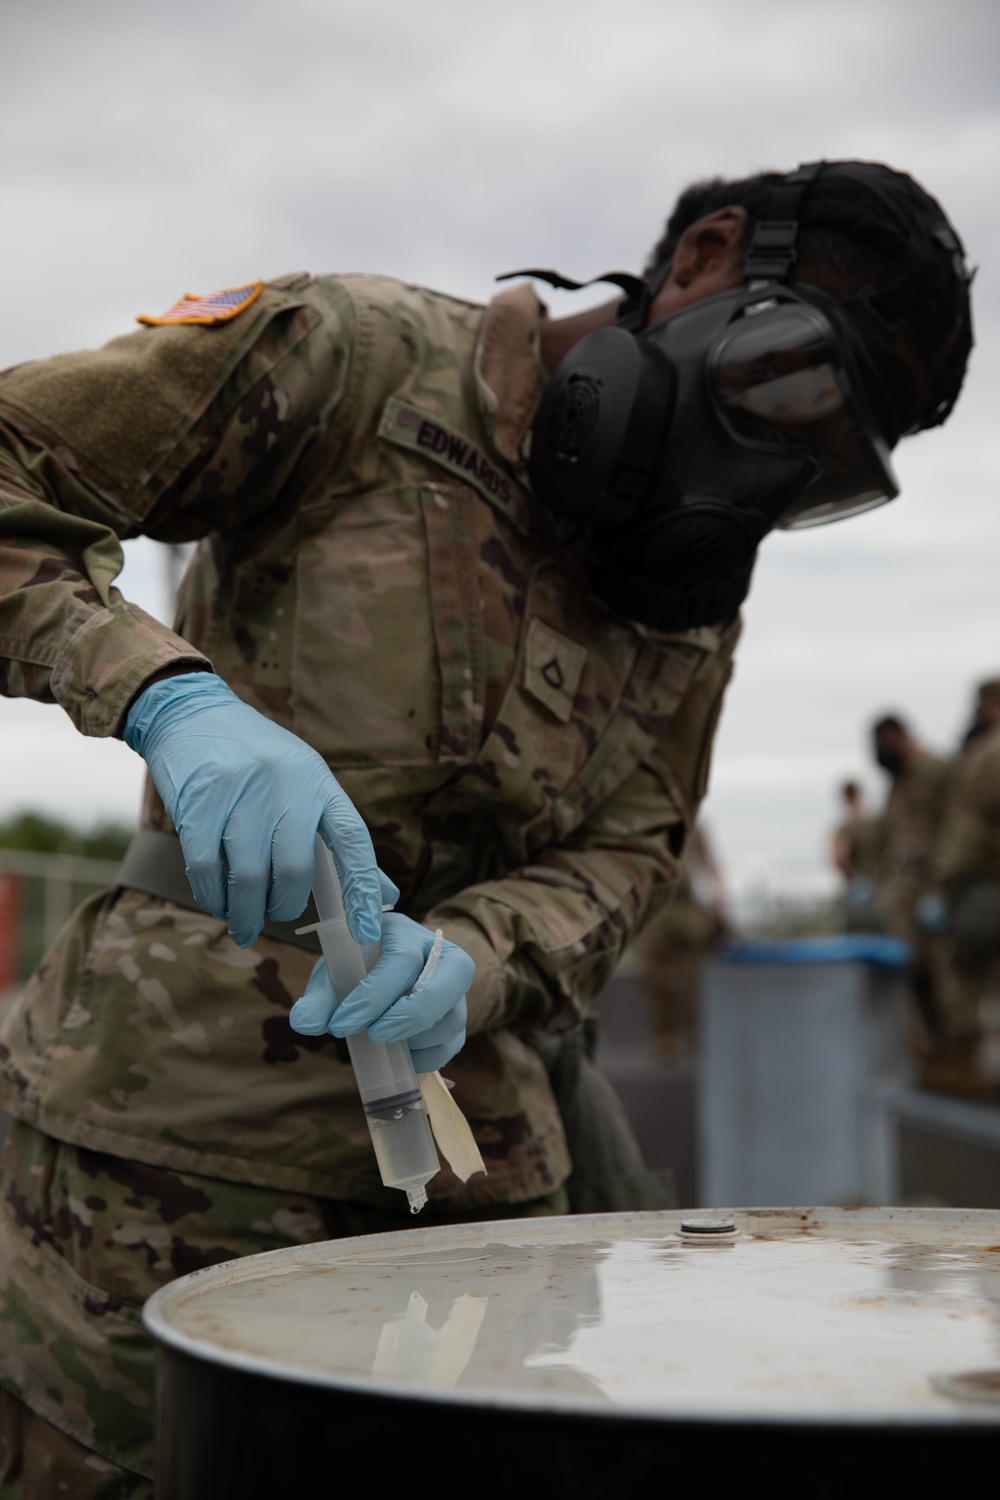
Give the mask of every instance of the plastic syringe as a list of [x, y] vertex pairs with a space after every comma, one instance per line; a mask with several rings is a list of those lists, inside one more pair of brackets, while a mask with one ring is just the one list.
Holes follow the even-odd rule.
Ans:
[[[346, 1039], [383, 1184], [406, 1192], [411, 1211], [417, 1214], [427, 1201], [425, 1184], [441, 1169], [426, 1109], [406, 1041], [378, 1044], [363, 1031]], [[339, 1007], [374, 965], [381, 951], [381, 944], [361, 945], [353, 938], [347, 925], [340, 883], [332, 856], [323, 839], [316, 837], [316, 872], [313, 894], [319, 919], [314, 929], [318, 935]]]

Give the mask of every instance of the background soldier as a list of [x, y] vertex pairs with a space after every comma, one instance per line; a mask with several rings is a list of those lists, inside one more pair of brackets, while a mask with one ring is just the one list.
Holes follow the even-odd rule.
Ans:
[[875, 932], [882, 930], [882, 921], [877, 902], [878, 880], [882, 858], [883, 820], [867, 812], [861, 787], [854, 780], [842, 784], [841, 794], [844, 810], [844, 820], [835, 831], [831, 843], [831, 861], [845, 880], [843, 897], [845, 930]]
[[689, 1055], [695, 1036], [700, 975], [704, 961], [726, 929], [726, 903], [723, 876], [703, 824], [697, 824], [689, 838], [681, 864], [679, 883], [673, 898], [646, 925], [637, 944], [641, 973], [650, 1000], [656, 1049], [667, 1061]]
[[910, 975], [915, 1006], [913, 1046], [920, 1059], [948, 1038], [957, 1018], [952, 1016], [931, 940], [918, 919], [917, 906], [933, 885], [931, 862], [949, 787], [950, 769], [947, 761], [922, 748], [900, 716], [886, 715], [872, 726], [874, 758], [890, 777], [890, 787], [881, 819], [882, 828], [880, 870], [877, 899], [887, 933], [911, 944], [913, 954]]
[[[179, 1272], [257, 1250], [412, 1222], [397, 1194], [381, 1188], [341, 1039], [354, 1031], [409, 1041], [421, 1069], [445, 1064], [490, 1170], [465, 1185], [443, 1170], [423, 1222], [565, 1211], [586, 1159], [571, 1162], [561, 1110], [531, 1033], [573, 1034], [649, 904], [669, 889], [707, 782], [711, 747], [758, 543], [770, 528], [834, 518], [897, 493], [887, 452], [904, 433], [944, 421], [958, 397], [972, 336], [962, 248], [938, 206], [909, 178], [869, 163], [815, 163], [792, 174], [701, 184], [682, 196], [643, 278], [614, 273], [625, 299], [553, 324], [524, 284], [482, 307], [379, 278], [290, 276], [181, 302], [102, 350], [24, 365], [0, 379], [0, 631], [4, 690], [60, 703], [85, 734], [123, 736], [151, 772], [142, 825], [117, 888], [82, 905], [32, 980], [1, 1037], [6, 1105], [16, 1117], [2, 1166], [0, 1481], [60, 1447], [65, 1494], [98, 1494], [94, 1452], [125, 1493], [150, 1493], [152, 1352], [137, 1322], [143, 1298]], [[338, 1011], [323, 966], [293, 932], [311, 885], [317, 829], [336, 855], [354, 935], [375, 936], [383, 897], [399, 893], [375, 970]], [[172, 633], [122, 599], [114, 587], [124, 536], [199, 541]], [[431, 985], [411, 993], [438, 925], [451, 943]]]
[[996, 727], [1000, 720], [1000, 679], [990, 679], [980, 683], [976, 691], [976, 701], [971, 722], [963, 737], [962, 748], [967, 750], [981, 737]]
[[924, 1085], [963, 1095], [979, 1096], [1000, 1088], [1000, 678], [979, 685], [973, 723], [963, 742], [935, 853], [934, 869], [943, 903], [928, 902], [925, 910], [953, 1020], [949, 1034], [923, 1067]]

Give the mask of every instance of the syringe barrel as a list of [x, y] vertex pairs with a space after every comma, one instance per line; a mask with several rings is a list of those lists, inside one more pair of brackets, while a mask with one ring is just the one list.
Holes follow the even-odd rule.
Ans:
[[[347, 1039], [362, 1100], [365, 1107], [419, 1090], [408, 1046], [403, 1042], [380, 1044], [373, 1042], [365, 1031]], [[335, 991], [335, 1012], [374, 965], [380, 953], [380, 944], [360, 946], [351, 936], [345, 920], [335, 919], [320, 922], [316, 929]]]
[[[364, 1031], [346, 1038], [383, 1183], [406, 1190], [425, 1183], [440, 1170], [429, 1121], [406, 1041], [377, 1044]], [[315, 898], [320, 921], [316, 929], [335, 991], [337, 1008], [345, 1000], [375, 964], [380, 954], [380, 944], [360, 946], [350, 934], [343, 911], [339, 882], [330, 853], [321, 839], [317, 839]]]
[[[416, 1077], [407, 1043], [399, 1041], [387, 1044], [375, 1044], [365, 1032], [347, 1038], [347, 1042], [362, 1098], [367, 1122], [383, 1182], [387, 1186], [401, 1188], [424, 1184], [439, 1171], [440, 1166], [426, 1109]], [[396, 1093], [390, 1094], [376, 1092], [391, 1074]]]
[[[377, 1044], [363, 1031], [346, 1039], [382, 1179], [386, 1186], [404, 1188], [415, 1183], [426, 1183], [440, 1168], [427, 1114], [406, 1041]], [[378, 944], [363, 948], [352, 939], [345, 920], [335, 919], [319, 923], [317, 931], [340, 1006], [378, 958]]]

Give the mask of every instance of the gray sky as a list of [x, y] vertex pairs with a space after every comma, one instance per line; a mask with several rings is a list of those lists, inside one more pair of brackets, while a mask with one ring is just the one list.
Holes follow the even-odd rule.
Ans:
[[[675, 0], [508, 0], [492, 6], [479, 1], [243, 0], [3, 0], [0, 17], [3, 240], [0, 244], [0, 365], [101, 342], [181, 295], [293, 270], [378, 272], [487, 300], [495, 273], [525, 264], [553, 265], [574, 276], [641, 266], [679, 189], [698, 176], [790, 167], [817, 156], [878, 158], [909, 171], [943, 202], [980, 269], [976, 285], [977, 346], [965, 395], [947, 428], [907, 442], [896, 452], [904, 496], [878, 513], [826, 529], [767, 539], [746, 613], [747, 627], [718, 745], [707, 818], [736, 877], [803, 891], [820, 880], [836, 780], [857, 773], [876, 791], [862, 732], [875, 711], [900, 708], [933, 746], [951, 745], [965, 720], [973, 681], [1000, 672], [998, 451], [991, 432], [1000, 388], [1000, 205], [994, 184], [1000, 149], [1000, 7], [992, 0]], [[29, 803], [81, 816], [135, 813], [141, 765], [122, 744], [83, 740], [58, 709], [17, 702], [0, 705], [0, 816]], [[142, 540], [128, 545], [124, 592], [161, 615], [167, 612], [159, 548]], [[555, 315], [586, 305], [584, 297], [544, 293]]]

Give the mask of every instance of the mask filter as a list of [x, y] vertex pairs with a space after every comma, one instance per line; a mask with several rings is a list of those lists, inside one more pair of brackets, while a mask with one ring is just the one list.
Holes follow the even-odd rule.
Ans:
[[571, 376], [553, 400], [549, 417], [549, 429], [546, 440], [549, 451], [556, 461], [565, 464], [577, 464], [583, 455], [598, 424], [601, 402], [604, 395], [604, 383], [599, 377], [581, 372]]
[[626, 524], [651, 497], [660, 477], [662, 452], [674, 406], [675, 384], [672, 368], [662, 351], [620, 328], [605, 328], [586, 337], [573, 351], [547, 386], [533, 427], [530, 472], [534, 493], [556, 514], [586, 518], [597, 526]]
[[589, 577], [596, 594], [619, 613], [667, 629], [684, 629], [733, 617], [747, 593], [763, 526], [723, 505], [710, 500], [690, 504], [663, 517], [647, 517], [615, 532], [596, 533], [589, 554]]

